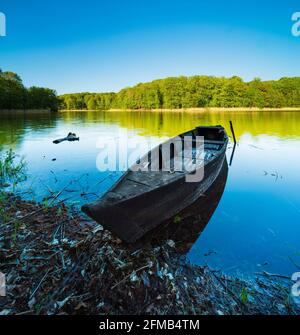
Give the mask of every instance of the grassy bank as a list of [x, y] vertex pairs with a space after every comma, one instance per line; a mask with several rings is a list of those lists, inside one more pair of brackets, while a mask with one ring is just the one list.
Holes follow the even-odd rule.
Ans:
[[[293, 108], [289, 107], [283, 108], [261, 108], [263, 109], [257, 108], [220, 108], [218, 107], [214, 108], [193, 108], [171, 109], [133, 109], [135, 110], [129, 109], [110, 109], [105, 111], [110, 112], [170, 112], [175, 113], [173, 112], [184, 113], [182, 112], [191, 113], [195, 113], [218, 112], [273, 112], [300, 112], [300, 108]], [[61, 108], [60, 112], [80, 112], [84, 111], [89, 112], [99, 112], [100, 110], [75, 109], [70, 110], [62, 109]]]

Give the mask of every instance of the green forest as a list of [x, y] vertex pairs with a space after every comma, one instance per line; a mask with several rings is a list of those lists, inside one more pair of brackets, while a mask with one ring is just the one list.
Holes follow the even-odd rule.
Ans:
[[271, 108], [294, 107], [300, 107], [300, 77], [288, 78], [282, 78], [276, 81], [263, 81], [257, 78], [250, 82], [246, 82], [236, 76], [230, 78], [209, 76], [173, 77], [157, 80], [147, 83], [142, 83], [135, 86], [126, 88], [117, 93], [81, 93], [67, 94], [57, 97], [56, 92], [52, 89], [36, 87], [25, 88], [21, 79], [15, 72], [4, 72], [0, 70], [0, 109], [49, 109], [55, 111], [59, 109], [74, 110], [97, 110], [120, 109], [170, 109], [216, 107], [246, 107]]
[[23, 85], [22, 80], [19, 75], [13, 72], [8, 71], [4, 72], [0, 69], [0, 110], [23, 109], [45, 109], [54, 111], [58, 110], [59, 105], [60, 101], [57, 96], [55, 91], [51, 89], [46, 88], [34, 87], [27, 88]]
[[60, 108], [69, 110], [76, 109], [98, 110], [111, 109], [171, 109], [190, 108], [213, 107], [247, 107], [270, 108], [293, 107], [300, 107], [300, 77], [288, 78], [282, 78], [276, 81], [263, 81], [257, 78], [250, 82], [245, 82], [239, 77], [235, 76], [230, 78], [206, 76], [200, 76], [186, 77], [183, 76], [179, 77], [172, 77], [139, 84], [133, 87], [126, 88], [117, 93], [89, 93], [67, 94], [60, 96], [61, 103]]

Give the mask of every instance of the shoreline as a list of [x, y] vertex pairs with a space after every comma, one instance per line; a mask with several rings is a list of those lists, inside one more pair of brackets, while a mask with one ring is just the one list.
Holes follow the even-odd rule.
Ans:
[[3, 114], [16, 113], [37, 113], [35, 114], [42, 113], [57, 113], [56, 111], [52, 111], [49, 109], [0, 109], [0, 116], [2, 112]]
[[82, 112], [142, 112], [165, 113], [192, 113], [196, 114], [207, 113], [242, 113], [246, 112], [251, 113], [278, 112], [300, 112], [300, 107], [294, 107], [272, 108], [262, 108], [234, 107], [230, 108], [222, 107], [206, 107], [202, 108], [193, 108], [171, 109], [118, 109], [116, 108], [103, 110], [73, 109], [61, 109], [57, 111], [53, 111], [46, 109], [32, 109], [28, 110], [20, 109], [10, 109], [0, 110], [0, 114], [19, 113], [30, 113], [34, 114], [45, 113], [53, 113]]
[[145, 244], [140, 250], [131, 248], [100, 226], [85, 220], [80, 213], [73, 212], [61, 201], [50, 206], [23, 200], [14, 194], [6, 193], [0, 203], [6, 210], [7, 218], [0, 231], [1, 257], [0, 271], [6, 274], [7, 282], [6, 297], [0, 301], [0, 315], [64, 314], [148, 315], [168, 314], [179, 315], [246, 315], [265, 314], [300, 315], [300, 309], [290, 296], [290, 290], [293, 283], [289, 277], [264, 272], [257, 274], [252, 280], [233, 276], [227, 276], [206, 266], [197, 266], [184, 262], [179, 256], [173, 241], [167, 240], [159, 246]]
[[208, 107], [206, 108], [193, 108], [171, 109], [116, 109], [100, 110], [74, 109], [70, 110], [62, 109], [58, 111], [62, 113], [67, 112], [101, 112], [99, 111], [108, 112], [147, 112], [170, 113], [203, 113], [234, 112], [238, 113], [239, 112], [300, 112], [300, 107], [269, 108], [239, 108], [233, 107], [235, 108], [212, 107]]

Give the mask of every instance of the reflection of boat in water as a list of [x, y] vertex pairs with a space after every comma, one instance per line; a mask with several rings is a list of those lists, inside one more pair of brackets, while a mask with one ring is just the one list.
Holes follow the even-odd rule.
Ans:
[[171, 240], [175, 242], [176, 250], [183, 254], [187, 253], [199, 237], [206, 227], [217, 207], [222, 197], [226, 185], [228, 174], [228, 166], [226, 158], [225, 159], [221, 171], [217, 178], [207, 191], [192, 204], [183, 210], [174, 217], [168, 220], [158, 228], [147, 234], [138, 242], [138, 247], [147, 244], [160, 245], [162, 241]]
[[[130, 243], [137, 241], [147, 233], [178, 214], [198, 200], [208, 190], [218, 177], [224, 162], [228, 139], [227, 134], [222, 126], [214, 127], [198, 127], [174, 138], [153, 149], [143, 157], [130, 169], [124, 175], [100, 200], [83, 206], [82, 210], [92, 218], [114, 233], [123, 240]], [[179, 161], [184, 161], [185, 170], [172, 169]], [[202, 150], [197, 147], [198, 136], [202, 136], [204, 140], [204, 148], [202, 143]], [[186, 150], [185, 144], [188, 138], [192, 145]], [[164, 147], [169, 147], [168, 155], [163, 154]], [[199, 179], [193, 179], [197, 174], [202, 175]], [[171, 169], [165, 169], [164, 166], [171, 166]], [[142, 166], [145, 170], [137, 171]], [[158, 169], [152, 169], [155, 165]], [[177, 150], [179, 144], [180, 150]]]

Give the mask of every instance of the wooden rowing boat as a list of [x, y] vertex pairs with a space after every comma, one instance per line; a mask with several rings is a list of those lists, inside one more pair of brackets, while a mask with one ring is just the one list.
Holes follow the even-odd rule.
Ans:
[[[135, 164], [97, 201], [82, 207], [83, 212], [112, 232], [124, 241], [130, 243], [135, 242], [157, 226], [175, 216], [202, 196], [216, 180], [222, 168], [228, 142], [228, 137], [223, 127], [219, 126], [212, 127], [198, 127], [169, 140], [150, 151]], [[189, 150], [179, 151], [174, 149], [179, 143], [183, 149], [188, 138], [194, 146]], [[187, 182], [191, 177], [196, 176], [201, 170], [203, 177], [195, 182]], [[204, 145], [201, 150], [196, 146], [199, 135], [204, 138]], [[179, 161], [183, 161], [185, 169], [178, 171], [174, 168]], [[170, 147], [169, 156], [165, 157], [163, 148]], [[153, 165], [159, 169], [153, 171]], [[166, 166], [171, 167], [166, 170]]]

